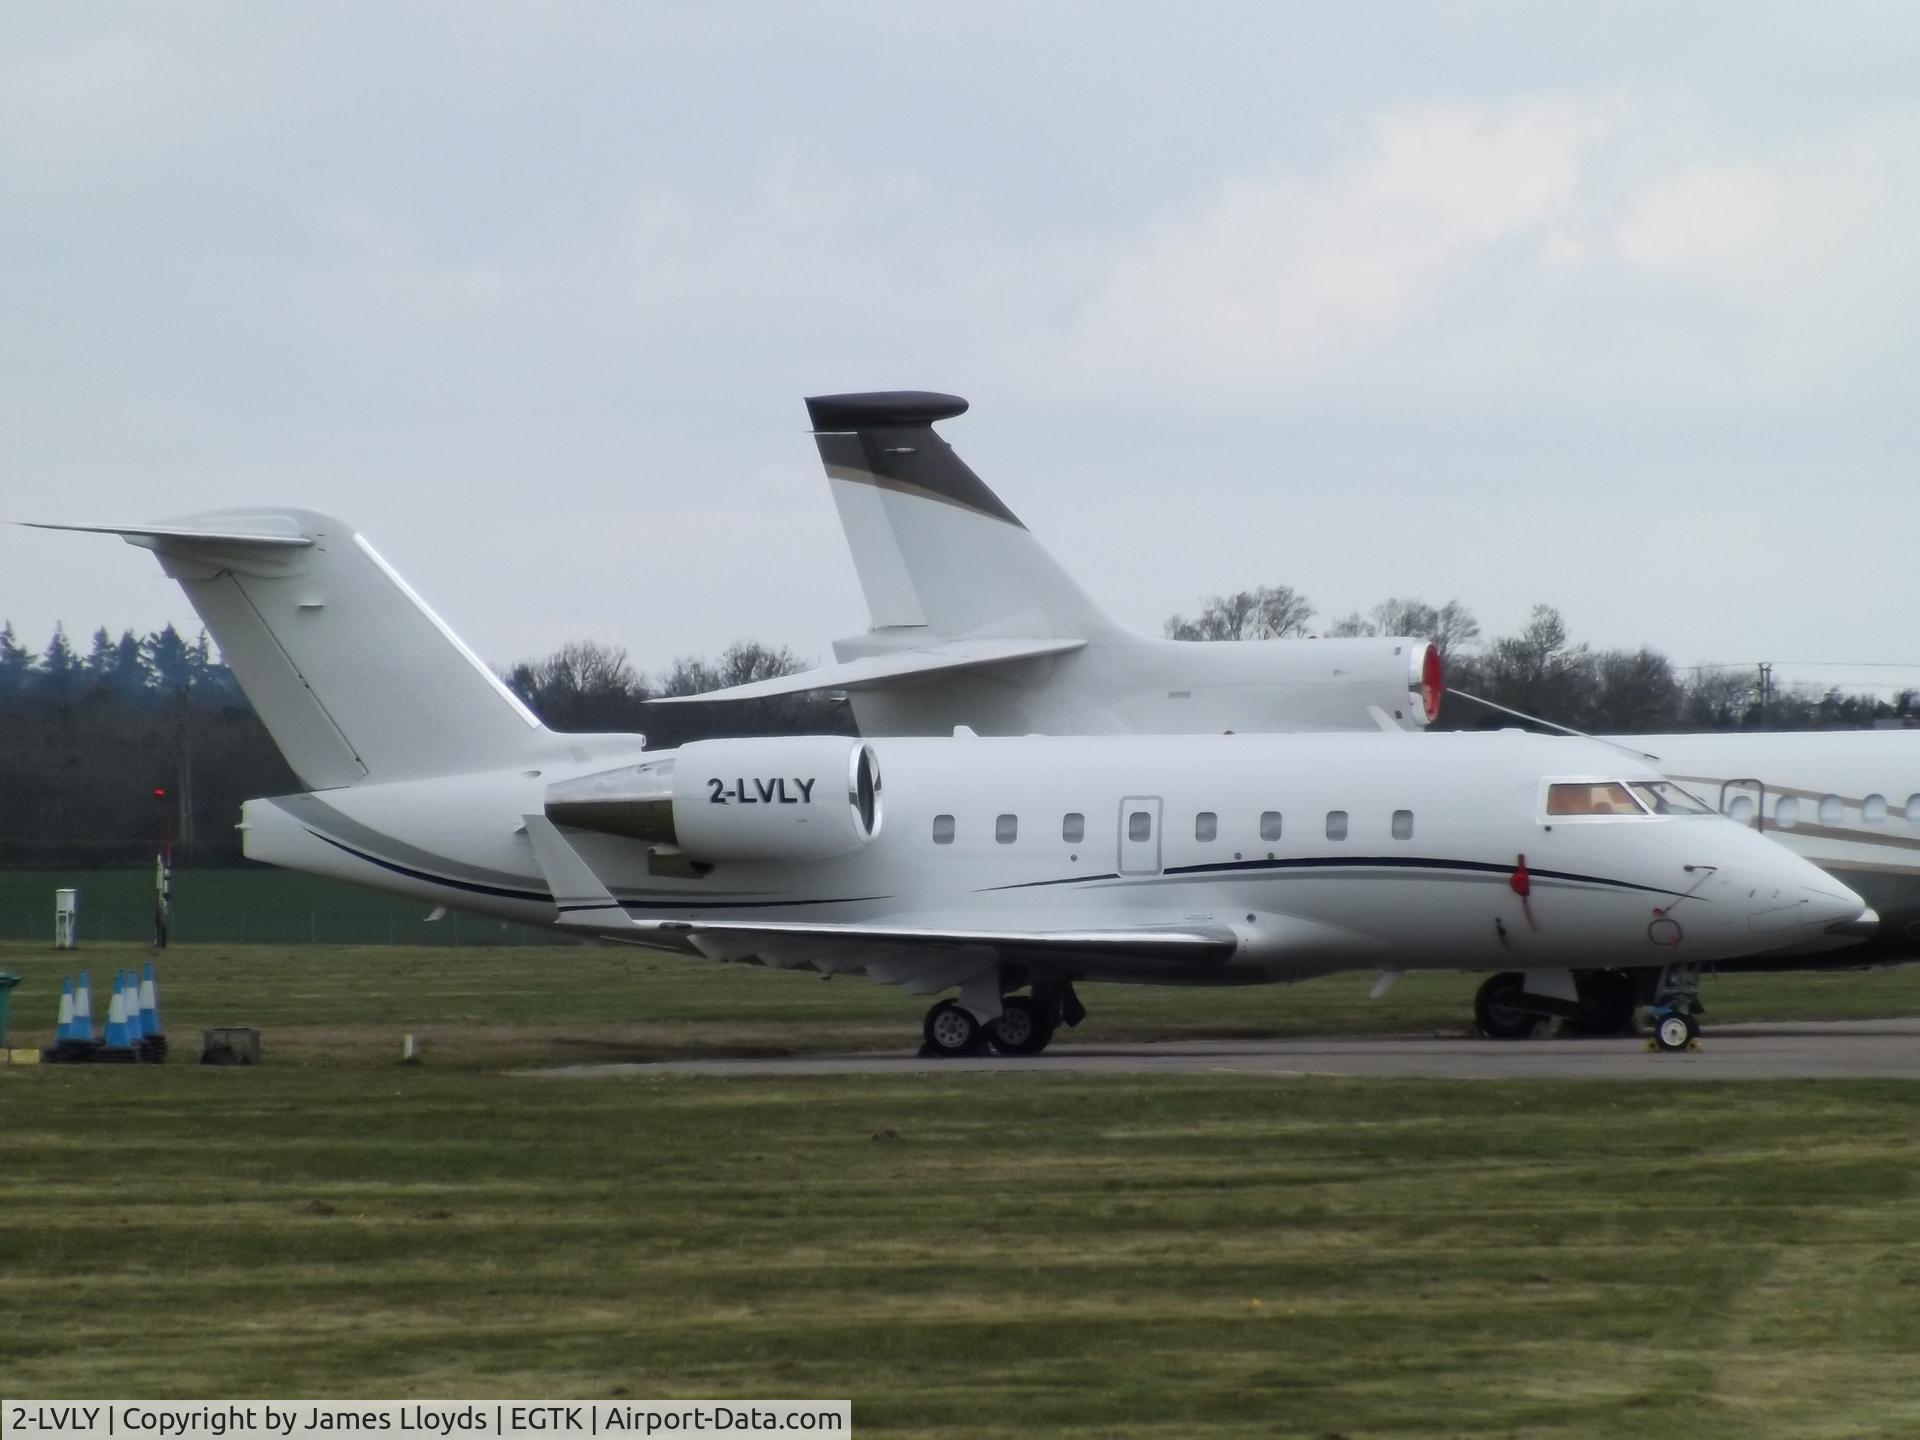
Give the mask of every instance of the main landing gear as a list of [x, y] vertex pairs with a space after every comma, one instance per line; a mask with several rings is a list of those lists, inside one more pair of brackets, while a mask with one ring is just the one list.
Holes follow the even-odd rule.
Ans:
[[1633, 971], [1590, 970], [1573, 972], [1575, 1001], [1527, 991], [1522, 972], [1503, 972], [1489, 977], [1478, 989], [1475, 1004], [1475, 1021], [1480, 1034], [1493, 1039], [1522, 1039], [1531, 1036], [1542, 1021], [1559, 1018], [1569, 1033], [1590, 1036], [1634, 1034], [1634, 1020], [1641, 988]]
[[1060, 1025], [1076, 1026], [1086, 1014], [1069, 981], [1036, 983], [1030, 995], [1006, 995], [1001, 998], [1001, 1015], [983, 1023], [957, 999], [942, 1000], [928, 1010], [923, 1026], [923, 1056], [935, 1058], [962, 1058], [991, 1052], [1008, 1057], [1028, 1057], [1044, 1052]]

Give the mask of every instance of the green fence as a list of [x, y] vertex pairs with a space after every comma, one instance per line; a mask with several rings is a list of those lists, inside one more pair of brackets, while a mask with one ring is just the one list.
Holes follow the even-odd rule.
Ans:
[[[459, 944], [526, 944], [557, 940], [552, 932], [451, 911], [438, 922], [425, 923], [429, 905], [298, 873], [262, 867], [174, 872], [172, 939], [179, 943]], [[152, 936], [154, 900], [153, 872], [150, 867], [136, 870], [0, 871], [0, 939], [52, 943], [54, 891], [67, 886], [78, 891], [80, 941], [145, 941]]]

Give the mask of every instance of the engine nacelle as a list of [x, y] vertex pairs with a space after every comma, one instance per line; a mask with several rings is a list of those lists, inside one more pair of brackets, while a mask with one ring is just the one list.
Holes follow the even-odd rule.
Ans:
[[1197, 698], [1204, 698], [1203, 687], [1217, 687], [1218, 704], [1241, 717], [1226, 728], [1284, 731], [1371, 727], [1371, 712], [1377, 709], [1400, 721], [1423, 727], [1436, 721], [1445, 692], [1444, 665], [1432, 642], [1406, 637], [1356, 637], [1219, 643], [1187, 647], [1181, 659]]
[[692, 741], [669, 756], [552, 785], [547, 792], [545, 814], [556, 823], [671, 847], [701, 865], [730, 861], [801, 861], [848, 853], [871, 841], [882, 826], [880, 769], [870, 746], [844, 735]]

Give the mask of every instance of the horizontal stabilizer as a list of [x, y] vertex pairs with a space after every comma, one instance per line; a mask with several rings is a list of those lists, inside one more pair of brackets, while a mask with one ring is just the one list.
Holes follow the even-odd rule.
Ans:
[[925, 425], [962, 415], [969, 407], [965, 398], [937, 392], [894, 391], [844, 394], [809, 397], [806, 402], [812, 426], [816, 432], [842, 432], [881, 428], [902, 428]]
[[20, 522], [31, 528], [87, 533], [115, 534], [134, 544], [149, 541], [158, 542], [142, 548], [160, 548], [167, 541], [183, 541], [234, 546], [255, 546], [273, 549], [301, 549], [315, 544], [311, 537], [298, 533], [272, 533], [260, 531], [219, 530], [180, 525], [89, 525], [40, 522]]
[[249, 506], [128, 525], [45, 525], [38, 528], [117, 536], [154, 554], [166, 574], [178, 582], [289, 765], [310, 790], [525, 765], [550, 743], [541, 723], [361, 535], [337, 518], [291, 507]]
[[883, 655], [871, 656], [773, 679], [687, 696], [657, 698], [648, 703], [671, 704], [753, 700], [825, 690], [856, 690], [877, 688], [945, 672], [991, 666], [1071, 652], [1085, 647], [1084, 639], [977, 639], [950, 641]]

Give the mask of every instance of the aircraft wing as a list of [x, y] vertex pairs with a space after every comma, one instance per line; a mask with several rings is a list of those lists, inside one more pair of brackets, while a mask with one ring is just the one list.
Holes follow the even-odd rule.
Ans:
[[954, 639], [905, 651], [867, 657], [772, 679], [692, 695], [655, 698], [648, 704], [688, 704], [759, 699], [824, 690], [857, 690], [956, 670], [978, 668], [1070, 652], [1085, 647], [1085, 639], [982, 639]]
[[1183, 925], [1057, 929], [816, 922], [762, 919], [717, 920], [630, 915], [547, 817], [528, 813], [523, 822], [567, 930], [691, 951], [714, 959], [755, 961], [781, 968], [811, 968], [823, 973], [864, 972], [881, 983], [903, 986], [909, 993], [930, 993], [964, 983], [969, 977], [997, 969], [1002, 957], [1069, 962], [1097, 957], [1147, 963], [1225, 962], [1239, 950], [1238, 934], [1225, 926]]

